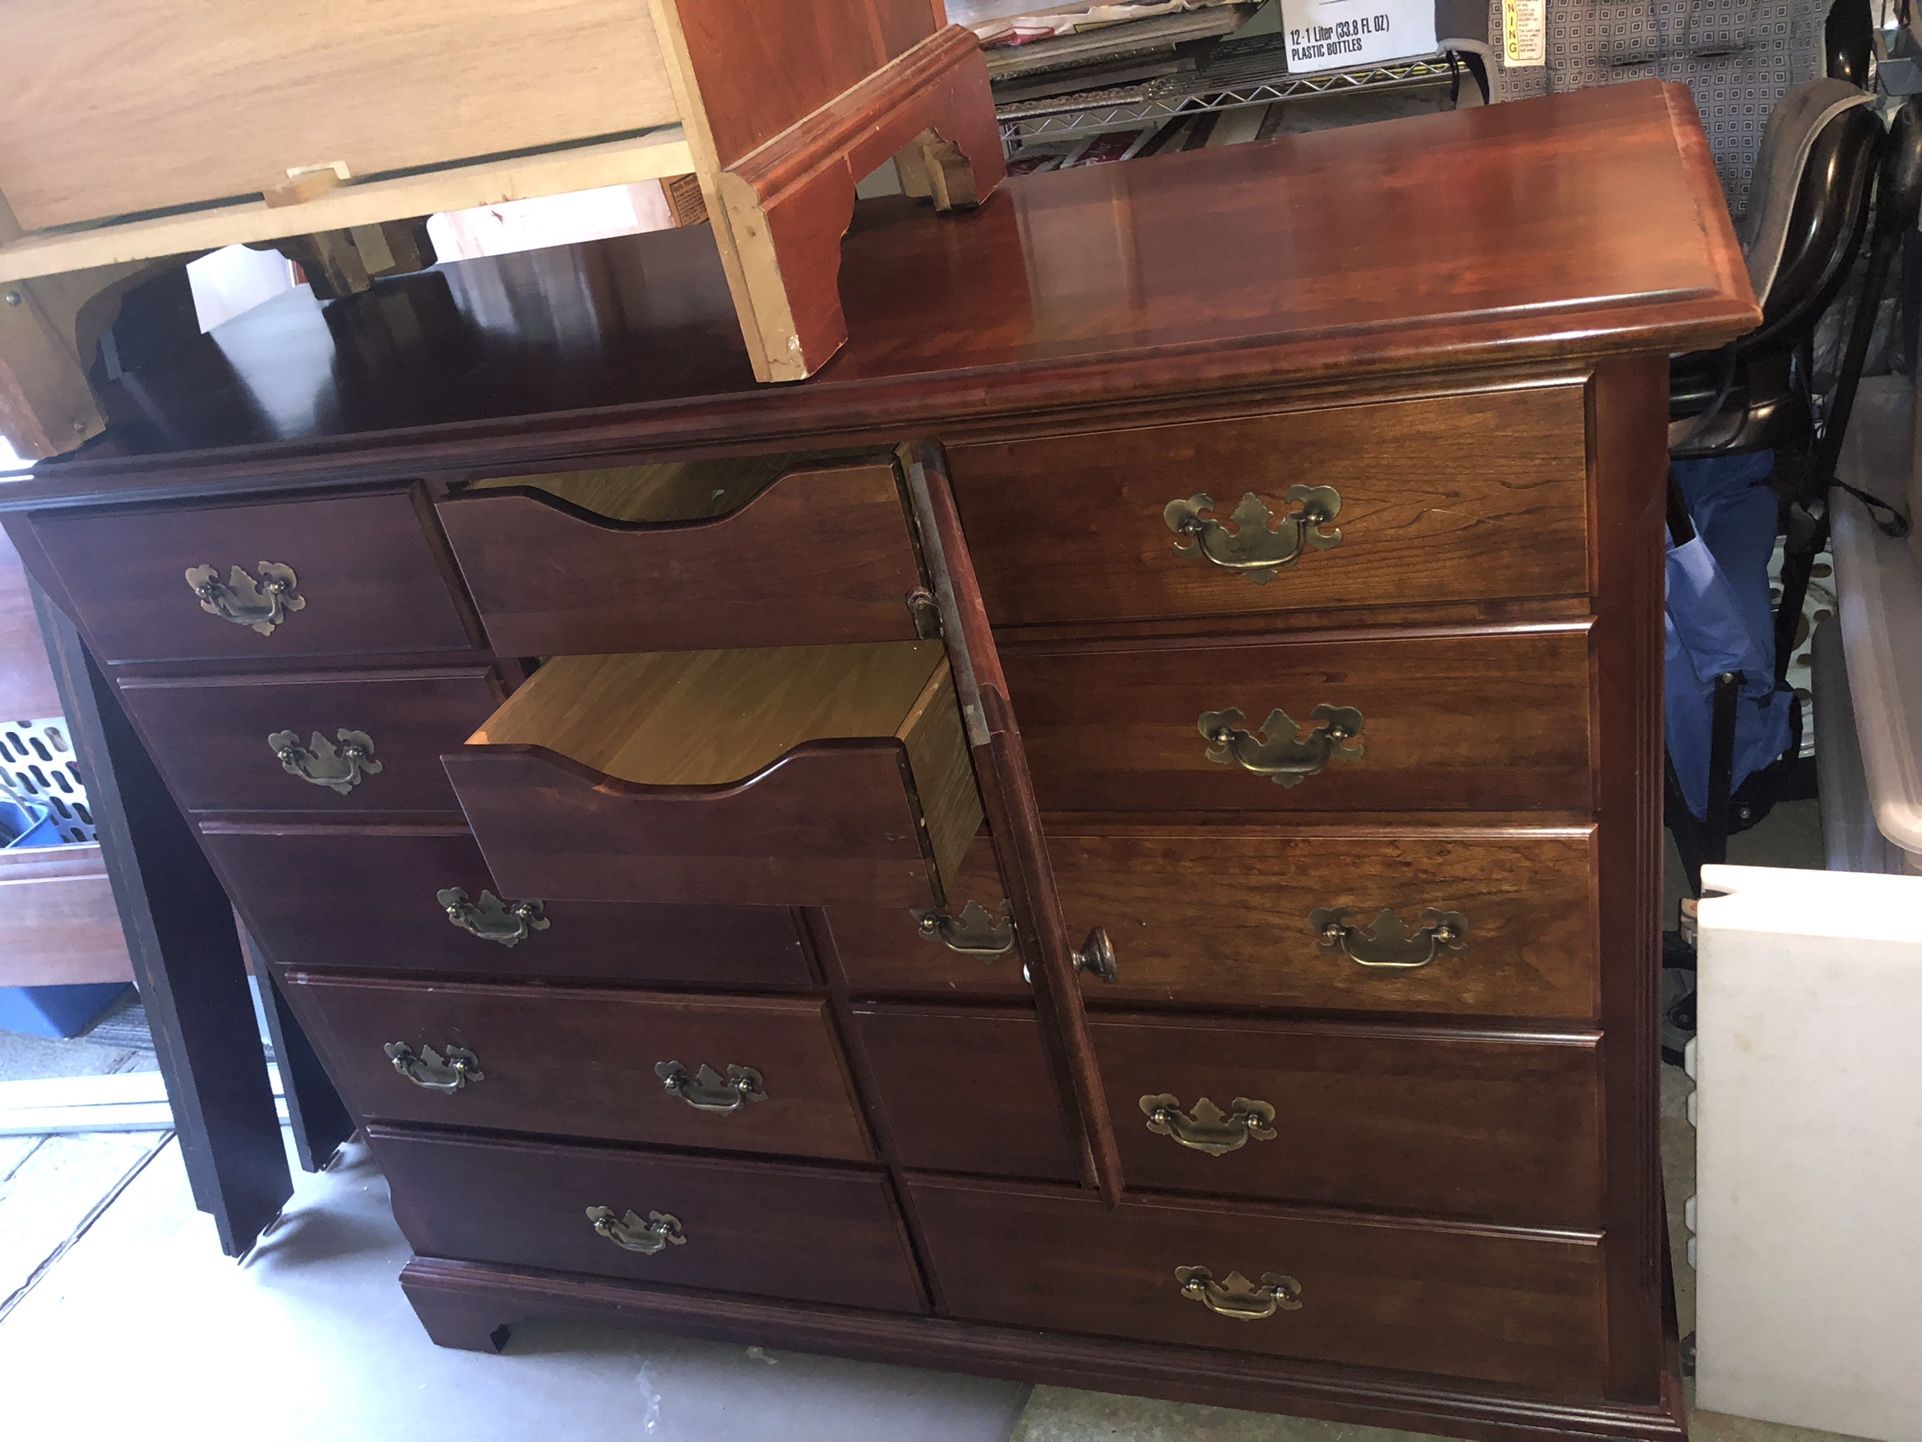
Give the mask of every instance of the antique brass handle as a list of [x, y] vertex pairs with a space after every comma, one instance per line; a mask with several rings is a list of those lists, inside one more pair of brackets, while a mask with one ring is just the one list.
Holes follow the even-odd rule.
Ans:
[[269, 734], [268, 744], [286, 771], [313, 785], [325, 787], [345, 796], [367, 776], [381, 773], [383, 766], [375, 757], [371, 737], [365, 732], [342, 728], [337, 731], [338, 746], [330, 742], [318, 731], [314, 732], [309, 743], [303, 747], [296, 732], [284, 731]]
[[452, 1092], [485, 1079], [474, 1053], [462, 1047], [448, 1046], [439, 1051], [425, 1045], [417, 1055], [406, 1043], [385, 1043], [384, 1050], [396, 1072], [417, 1086], [432, 1091]]
[[632, 1210], [618, 1218], [611, 1208], [598, 1206], [586, 1208], [586, 1215], [596, 1232], [626, 1250], [645, 1255], [657, 1254], [668, 1246], [684, 1245], [687, 1241], [681, 1221], [671, 1214], [651, 1210], [645, 1222]]
[[1183, 1146], [1216, 1156], [1240, 1149], [1251, 1140], [1272, 1140], [1277, 1135], [1272, 1125], [1276, 1114], [1273, 1106], [1263, 1101], [1240, 1097], [1233, 1098], [1230, 1111], [1225, 1114], [1207, 1097], [1199, 1098], [1192, 1109], [1183, 1109], [1178, 1098], [1170, 1094], [1153, 1094], [1141, 1096], [1137, 1105], [1147, 1118], [1147, 1128], [1151, 1133], [1170, 1136]]
[[1301, 1310], [1301, 1284], [1292, 1277], [1274, 1273], [1263, 1273], [1259, 1287], [1238, 1271], [1231, 1271], [1226, 1278], [1217, 1280], [1206, 1267], [1177, 1267], [1175, 1275], [1184, 1296], [1202, 1304], [1217, 1315], [1240, 1321], [1255, 1321], [1271, 1317], [1278, 1311]]
[[1006, 954], [1015, 944], [1013, 919], [1004, 912], [1001, 916], [992, 915], [980, 903], [969, 900], [957, 915], [935, 910], [914, 911], [920, 934], [925, 939], [939, 942], [961, 955], [991, 960]]
[[294, 570], [282, 564], [263, 561], [256, 563], [258, 582], [237, 564], [231, 568], [229, 581], [221, 582], [216, 566], [205, 565], [188, 568], [184, 575], [204, 611], [235, 624], [246, 626], [261, 635], [270, 635], [291, 613], [304, 609], [307, 600], [300, 594]]
[[535, 901], [504, 902], [490, 891], [484, 889], [478, 902], [469, 899], [464, 889], [450, 888], [436, 892], [436, 898], [451, 924], [476, 937], [510, 948], [516, 946], [533, 932], [548, 930], [552, 923], [543, 915], [543, 903]]
[[1380, 911], [1369, 929], [1365, 930], [1351, 923], [1351, 908], [1318, 908], [1311, 913], [1310, 924], [1317, 933], [1321, 950], [1341, 952], [1361, 966], [1389, 969], [1417, 969], [1432, 963], [1443, 949], [1459, 952], [1467, 948], [1467, 923], [1461, 913], [1428, 908], [1422, 914], [1423, 926], [1411, 932], [1396, 912], [1387, 908]]
[[1198, 730], [1212, 745], [1205, 757], [1216, 764], [1236, 766], [1288, 788], [1323, 770], [1334, 759], [1358, 759], [1364, 755], [1364, 746], [1357, 741], [1365, 725], [1361, 711], [1352, 708], [1317, 705], [1311, 716], [1316, 724], [1306, 737], [1300, 736], [1301, 727], [1279, 708], [1273, 710], [1261, 728], [1267, 739], [1259, 740], [1245, 728], [1245, 716], [1238, 708], [1204, 713], [1198, 719]]
[[752, 1102], [767, 1100], [762, 1074], [754, 1068], [728, 1065], [725, 1079], [704, 1063], [691, 1078], [684, 1066], [676, 1060], [656, 1064], [655, 1070], [666, 1092], [678, 1097], [696, 1110], [725, 1114], [739, 1112]]
[[1256, 493], [1248, 492], [1230, 516], [1232, 530], [1209, 514], [1216, 508], [1212, 497], [1203, 493], [1167, 504], [1163, 519], [1176, 536], [1176, 552], [1199, 556], [1215, 566], [1239, 572], [1255, 584], [1267, 584], [1280, 569], [1298, 560], [1308, 549], [1333, 549], [1343, 538], [1339, 529], [1323, 530], [1323, 526], [1340, 512], [1341, 496], [1333, 487], [1296, 485], [1284, 492], [1285, 511], [1279, 516], [1279, 528], [1270, 528], [1276, 517]]

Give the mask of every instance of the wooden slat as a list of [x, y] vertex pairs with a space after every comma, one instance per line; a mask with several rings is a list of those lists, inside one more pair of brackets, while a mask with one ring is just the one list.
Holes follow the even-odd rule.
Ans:
[[33, 233], [0, 247], [0, 280], [22, 279], [151, 258], [202, 252], [232, 244], [261, 242], [548, 195], [661, 178], [687, 172], [693, 163], [682, 130], [677, 124], [616, 140], [339, 186], [305, 202], [274, 206], [255, 200], [117, 222], [88, 229]]
[[132, 966], [101, 849], [97, 843], [0, 851], [0, 986], [46, 986], [132, 981]]

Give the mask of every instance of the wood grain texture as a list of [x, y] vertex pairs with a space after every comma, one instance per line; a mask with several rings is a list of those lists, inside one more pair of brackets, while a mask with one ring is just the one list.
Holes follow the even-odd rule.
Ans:
[[[350, 1107], [362, 1118], [738, 1151], [867, 1160], [873, 1152], [853, 1100], [843, 1060], [819, 1001], [651, 996], [636, 993], [340, 980], [288, 973], [289, 992]], [[704, 1063], [724, 1076], [728, 1065], [753, 1067], [763, 1073], [767, 1098], [730, 1113], [702, 1112], [663, 1087], [654, 1067], [679, 1060], [692, 1076]], [[432, 1092], [398, 1075], [382, 1048], [392, 1041], [412, 1048], [462, 1046], [475, 1053], [486, 1078], [453, 1092]]]
[[[257, 193], [285, 181], [287, 168], [341, 162], [356, 176], [562, 143], [672, 122], [677, 116], [651, 28], [640, 7], [611, 0], [553, 0], [472, 7], [454, 17], [441, 5], [402, 0], [342, 23], [336, 9], [308, 0], [183, 13], [142, 0], [90, 0], [54, 9], [12, 2], [0, 14], [9, 42], [0, 71], [0, 186], [22, 225], [32, 229]], [[380, 84], [351, 83], [355, 76], [380, 76]]]
[[[1090, 1021], [1128, 1177], [1135, 1188], [1451, 1217], [1526, 1226], [1598, 1229], [1603, 1221], [1599, 1037], [1445, 1032], [1402, 1028], [1097, 1015]], [[1226, 1113], [1237, 1096], [1265, 1102], [1274, 1109], [1273, 1139], [1257, 1139], [1216, 1157], [1151, 1131], [1139, 1099], [1172, 1094], [1189, 1111], [1205, 1096]]]
[[[470, 641], [409, 495], [389, 494], [306, 501], [36, 518], [36, 533], [73, 604], [91, 646], [106, 662], [200, 660], [276, 661], [287, 658], [469, 649]], [[261, 560], [292, 567], [306, 605], [266, 635], [205, 612], [184, 574], [189, 568], [213, 564], [223, 582], [236, 564], [252, 575]]]
[[[909, 1312], [925, 1309], [885, 1179], [877, 1175], [762, 1164], [752, 1165], [633, 1151], [492, 1142], [452, 1136], [424, 1136], [378, 1126], [369, 1130], [370, 1143], [392, 1185], [396, 1215], [417, 1252], [553, 1268], [557, 1271]], [[664, 1212], [680, 1220], [686, 1241], [649, 1256], [627, 1251], [596, 1234], [584, 1213], [593, 1206], [607, 1206], [618, 1214]]]
[[[1310, 409], [1224, 420], [952, 445], [957, 495], [991, 615], [998, 625], [1371, 607], [1383, 604], [1581, 595], [1586, 591], [1584, 391], [1579, 383]], [[1162, 512], [1170, 502], [1205, 493], [1223, 524], [1245, 495], [1254, 492], [1277, 518], [1295, 509], [1283, 498], [1291, 486], [1334, 487], [1341, 509], [1321, 530], [1341, 533], [1337, 547], [1306, 550], [1263, 583], [1206, 562], [1190, 540], [1180, 550]]]
[[439, 1345], [494, 1352], [515, 1322], [534, 1317], [615, 1323], [719, 1341], [775, 1346], [886, 1363], [916, 1363], [938, 1354], [944, 1367], [984, 1376], [1288, 1413], [1355, 1425], [1409, 1428], [1508, 1442], [1565, 1442], [1569, 1437], [1633, 1439], [1637, 1442], [1682, 1442], [1687, 1435], [1678, 1387], [1654, 1405], [1549, 1398], [1525, 1390], [1185, 1346], [1046, 1333], [931, 1317], [889, 1315], [605, 1281], [418, 1257], [403, 1268], [400, 1282], [424, 1327]]
[[[620, 472], [579, 474], [531, 488], [477, 490], [441, 503], [439, 514], [496, 651], [509, 655], [548, 655], [911, 640], [918, 634], [907, 598], [922, 585], [891, 464], [796, 470], [740, 496], [730, 474], [700, 486], [650, 475], [631, 487]], [[651, 472], [727, 471], [729, 467], [636, 467]], [[731, 468], [759, 483], [762, 465]], [[706, 507], [717, 498], [734, 503], [711, 517]]]
[[466, 827], [388, 826], [379, 829], [259, 822], [241, 825], [202, 824], [201, 839], [269, 958], [286, 969], [460, 975], [484, 979], [616, 982], [647, 985], [797, 989], [813, 980], [791, 913], [784, 909], [600, 903], [507, 896], [507, 901], [540, 900], [547, 926], [510, 948], [469, 934], [450, 923], [435, 896], [457, 886], [475, 901], [496, 885]]
[[629, 654], [604, 657], [559, 656], [545, 665], [469, 738], [475, 747], [539, 745], [609, 777], [639, 785], [714, 785], [742, 780], [764, 769], [803, 741], [837, 738], [907, 737], [908, 722], [924, 724], [930, 719], [915, 708], [931, 678], [945, 669], [939, 642]]
[[[120, 694], [183, 806], [196, 813], [272, 811], [344, 815], [410, 811], [459, 812], [439, 757], [460, 747], [466, 734], [501, 704], [502, 687], [491, 668], [474, 666], [433, 672], [335, 673], [124, 684]], [[381, 771], [367, 774], [344, 794], [286, 771], [268, 737], [291, 730], [310, 751], [315, 732], [338, 748], [342, 729], [367, 733]]]
[[872, 1100], [884, 1115], [896, 1164], [902, 1167], [1071, 1182], [1078, 1180], [1077, 1154], [1040, 1026], [1034, 1012], [856, 1006], [852, 1015], [875, 1088]]
[[[1030, 416], [1084, 431], [1096, 411], [1138, 426], [1167, 398], [1213, 392], [1223, 407], [1246, 412], [1337, 378], [1347, 398], [1383, 375], [1545, 364], [1609, 354], [1712, 348], [1760, 318], [1686, 92], [1650, 82], [1602, 87], [1510, 104], [1015, 179], [972, 214], [936, 217], [909, 200], [866, 207], [843, 249], [842, 298], [850, 341], [831, 369], [806, 387], [756, 388], [719, 258], [697, 229], [460, 264], [379, 284], [380, 304], [328, 315], [302, 294], [277, 298], [106, 395], [114, 440], [82, 460], [0, 488], [0, 507], [94, 494], [126, 500], [172, 492], [181, 482], [152, 458], [206, 452], [196, 486], [301, 486], [346, 465], [381, 474], [375, 440], [418, 427], [466, 421], [472, 429], [385, 460], [387, 475], [426, 456], [491, 470], [653, 449], [838, 443], [937, 432], [956, 443], [962, 423], [1001, 434]], [[538, 342], [496, 322], [503, 293], [519, 312], [551, 317]], [[335, 366], [340, 352], [393, 357], [394, 364]], [[438, 384], [447, 356], [459, 356], [465, 385]], [[1209, 235], [1209, 265], [1194, 265], [1195, 235]]]
[[[1253, 1207], [1128, 1200], [1112, 1213], [1072, 1192], [915, 1178], [908, 1186], [929, 1261], [953, 1316], [1005, 1325], [1420, 1372], [1587, 1396], [1598, 1390], [1601, 1372], [1602, 1275], [1597, 1237], [1308, 1216]], [[1248, 1324], [1220, 1317], [1182, 1294], [1174, 1271], [1198, 1264], [1222, 1279], [1236, 1269], [1255, 1280], [1268, 1271], [1293, 1277], [1301, 1284], [1301, 1308]]]
[[132, 981], [133, 973], [127, 944], [100, 846], [94, 843], [0, 850], [0, 915], [5, 917], [5, 948], [0, 953], [0, 987], [31, 987]]
[[[1050, 811], [1190, 810], [1259, 813], [1432, 810], [1585, 810], [1592, 802], [1587, 628], [1568, 626], [1490, 634], [1467, 632], [1365, 638], [1347, 634], [1171, 643], [1116, 643], [1113, 648], [1003, 645], [1003, 658], [1041, 804]], [[1291, 787], [1206, 758], [1211, 745], [1198, 730], [1199, 715], [1235, 707], [1252, 733], [1279, 707], [1308, 734], [1319, 705], [1361, 710], [1363, 757], [1338, 759]]]
[[[1082, 979], [1084, 996], [1092, 1007], [1160, 1005], [1549, 1020], [1593, 1020], [1598, 1014], [1597, 920], [1591, 893], [1593, 829], [1494, 824], [1481, 816], [1459, 822], [1431, 817], [1299, 821], [1277, 826], [1230, 821], [1212, 825], [1054, 817], [1045, 825], [1050, 866], [1071, 932], [1106, 927], [1119, 950], [1119, 978], [1113, 985]], [[908, 912], [838, 907], [826, 913], [840, 967], [855, 995], [1021, 995], [1026, 990], [1011, 962], [965, 957], [924, 940]], [[1322, 946], [1310, 915], [1321, 907], [1351, 908], [1355, 924], [1368, 928], [1385, 907], [1416, 928], [1427, 908], [1461, 912], [1467, 922], [1467, 947], [1413, 971], [1368, 968]], [[958, 873], [950, 894], [998, 910], [1002, 891], [982, 839]]]

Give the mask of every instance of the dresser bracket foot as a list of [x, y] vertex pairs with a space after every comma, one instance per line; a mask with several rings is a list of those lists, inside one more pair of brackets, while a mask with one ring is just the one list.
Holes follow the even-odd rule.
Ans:
[[402, 1270], [400, 1283], [424, 1330], [437, 1346], [493, 1354], [503, 1349], [513, 1326], [521, 1320], [519, 1309], [503, 1297], [472, 1288], [436, 1285], [431, 1277], [421, 1275], [422, 1265], [417, 1259]]
[[717, 182], [716, 232], [747, 333], [757, 378], [764, 381], [800, 380], [821, 367], [847, 340], [838, 292], [841, 242], [852, 216], [856, 183], [894, 158], [908, 194], [930, 200], [941, 211], [983, 203], [1006, 175], [984, 60], [971, 31], [951, 25], [878, 69], [860, 83], [720, 171]]

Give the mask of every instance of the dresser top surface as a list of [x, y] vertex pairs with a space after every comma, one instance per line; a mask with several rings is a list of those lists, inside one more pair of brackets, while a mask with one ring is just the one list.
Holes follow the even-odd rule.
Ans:
[[207, 464], [273, 457], [319, 462], [381, 441], [486, 446], [491, 456], [571, 447], [696, 446], [755, 437], [842, 436], [1161, 395], [1308, 384], [1334, 378], [1704, 347], [1740, 334], [1759, 316], [1687, 91], [1649, 81], [1464, 111], [1012, 179], [980, 211], [944, 217], [902, 200], [863, 204], [845, 244], [841, 283], [850, 344], [810, 381], [784, 386], [754, 385], [714, 248], [704, 227], [458, 263], [378, 283], [371, 293], [323, 306], [302, 289], [262, 305], [108, 390], [110, 434], [85, 452], [0, 486], [0, 506], [98, 489], [75, 483], [152, 469], [159, 458]]

